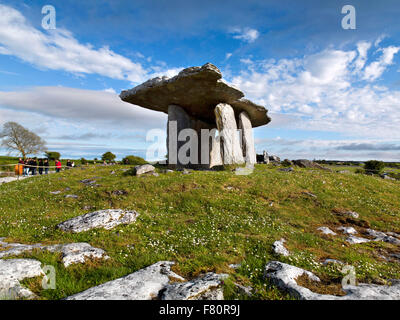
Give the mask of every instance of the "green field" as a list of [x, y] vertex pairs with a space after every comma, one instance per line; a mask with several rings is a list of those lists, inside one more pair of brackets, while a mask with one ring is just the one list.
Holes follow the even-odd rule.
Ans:
[[[332, 284], [340, 283], [341, 273], [335, 265], [325, 266], [320, 263], [326, 258], [337, 259], [356, 267], [358, 282], [386, 283], [387, 279], [400, 278], [400, 264], [383, 260], [379, 254], [394, 252], [397, 248], [385, 242], [372, 242], [355, 245], [347, 244], [343, 235], [325, 236], [315, 229], [321, 226], [327, 226], [333, 229], [342, 224], [332, 210], [346, 209], [358, 212], [362, 223], [376, 230], [400, 232], [400, 183], [362, 174], [341, 174], [327, 171], [296, 168], [293, 173], [281, 172], [273, 165], [257, 165], [255, 172], [247, 176], [236, 175], [230, 171], [196, 171], [186, 175], [179, 172], [142, 177], [126, 176], [121, 170], [127, 166], [77, 168], [56, 174], [0, 185], [0, 237], [7, 237], [7, 241], [48, 244], [74, 242], [87, 242], [106, 251], [111, 259], [63, 268], [59, 254], [36, 252], [24, 255], [55, 266], [57, 273], [57, 290], [42, 290], [39, 279], [25, 280], [24, 284], [44, 299], [59, 299], [132, 272], [161, 260], [175, 260], [174, 271], [189, 279], [203, 272], [210, 271], [230, 273], [230, 279], [224, 283], [225, 299], [242, 298], [234, 289], [233, 282], [251, 286], [256, 290], [253, 299], [288, 299], [287, 295], [263, 279], [263, 268], [269, 260], [278, 260], [306, 268]], [[54, 228], [57, 224], [70, 218], [92, 211], [115, 208], [139, 211], [140, 215], [136, 223], [109, 230], [94, 230], [76, 234], [66, 233]], [[274, 255], [271, 244], [283, 237], [292, 256], [286, 258]], [[101, 186], [96, 188], [85, 186], [80, 180], [95, 177]], [[236, 272], [227, 266], [233, 263], [242, 263]], [[125, 190], [128, 194], [117, 196], [111, 193], [116, 190]], [[65, 199], [65, 194], [77, 194], [79, 199]], [[57, 196], [49, 193], [56, 190], [64, 191]], [[311, 192], [315, 197], [303, 192]], [[116, 169], [115, 175], [109, 173]], [[360, 231], [360, 226], [353, 226]]]

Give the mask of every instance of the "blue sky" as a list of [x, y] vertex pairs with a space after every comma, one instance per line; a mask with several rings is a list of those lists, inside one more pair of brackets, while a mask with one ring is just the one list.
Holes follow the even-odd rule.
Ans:
[[[256, 150], [265, 150], [282, 158], [337, 159], [359, 160], [378, 159], [392, 161], [400, 161], [400, 25], [398, 21], [400, 5], [397, 1], [322, 1], [268, 0], [252, 1], [101, 1], [0, 1], [0, 125], [7, 121], [17, 121], [45, 138], [49, 149], [61, 152], [62, 156], [94, 158], [109, 150], [121, 157], [130, 154], [145, 155], [145, 150], [152, 143], [145, 140], [148, 131], [157, 128], [164, 131], [166, 127], [166, 115], [124, 103], [117, 97], [121, 90], [131, 88], [152, 77], [164, 75], [173, 76], [183, 68], [211, 62], [220, 68], [225, 80], [243, 90], [247, 97], [267, 107], [272, 119], [271, 124], [255, 129]], [[356, 8], [356, 30], [345, 30], [341, 27], [342, 7], [349, 4]], [[56, 8], [56, 30], [42, 29], [42, 8], [46, 4]]]

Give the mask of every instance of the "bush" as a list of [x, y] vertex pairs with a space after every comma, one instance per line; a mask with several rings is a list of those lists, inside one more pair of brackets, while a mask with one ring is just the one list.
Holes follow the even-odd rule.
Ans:
[[131, 155], [129, 155], [122, 159], [122, 164], [129, 165], [141, 165], [149, 163], [142, 158], [137, 156]]
[[84, 165], [88, 164], [88, 162], [85, 158], [81, 158], [81, 160], [80, 160], [82, 165]]
[[358, 174], [364, 174], [365, 173], [364, 169], [359, 168], [355, 170], [355, 173]]
[[369, 160], [371, 161], [367, 161], [364, 166], [365, 172], [368, 174], [380, 174], [384, 168], [385, 166], [384, 162], [375, 160]]

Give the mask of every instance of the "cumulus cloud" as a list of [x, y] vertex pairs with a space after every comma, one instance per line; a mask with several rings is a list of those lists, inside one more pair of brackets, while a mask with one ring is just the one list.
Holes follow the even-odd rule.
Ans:
[[230, 31], [231, 34], [233, 34], [233, 38], [236, 39], [237, 39], [250, 43], [254, 42], [259, 36], [259, 32], [255, 29], [249, 28], [250, 27], [246, 27], [244, 28], [232, 28]]
[[[307, 130], [329, 131], [352, 136], [362, 136], [372, 138], [390, 138], [400, 139], [400, 131], [397, 126], [400, 121], [400, 91], [387, 88], [383, 85], [377, 85], [372, 79], [379, 79], [388, 66], [392, 63], [394, 55], [398, 52], [399, 48], [391, 46], [378, 49], [381, 55], [377, 61], [379, 72], [371, 72], [368, 68], [373, 62], [363, 68], [368, 56], [369, 42], [359, 42], [353, 49], [345, 50], [330, 48], [302, 57], [290, 59], [252, 61], [252, 63], [243, 65], [244, 69], [229, 79], [232, 84], [242, 89], [248, 97], [267, 107], [271, 112], [286, 114], [297, 117], [301, 120], [293, 123], [293, 128]], [[364, 72], [369, 72], [374, 77], [368, 77], [368, 81], [364, 80]]]
[[145, 77], [146, 72], [141, 64], [133, 62], [129, 59], [116, 53], [106, 46], [96, 49], [91, 44], [82, 44], [67, 30], [60, 28], [43, 32], [31, 26], [22, 14], [14, 8], [0, 4], [0, 54], [16, 56], [22, 60], [40, 68], [55, 70], [63, 70], [69, 72], [81, 74], [97, 74], [111, 78], [128, 80], [134, 82], [141, 82]]

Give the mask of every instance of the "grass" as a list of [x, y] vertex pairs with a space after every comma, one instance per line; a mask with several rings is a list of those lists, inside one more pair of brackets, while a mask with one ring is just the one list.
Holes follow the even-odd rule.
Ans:
[[[380, 252], [395, 252], [397, 248], [387, 243], [373, 242], [356, 245], [346, 244], [344, 236], [325, 236], [316, 230], [319, 226], [338, 227], [341, 219], [331, 211], [343, 209], [358, 212], [362, 220], [376, 230], [400, 232], [400, 182], [358, 174], [341, 174], [326, 171], [296, 168], [293, 173], [281, 172], [273, 165], [257, 165], [253, 174], [246, 176], [236, 175], [230, 171], [195, 171], [185, 176], [180, 172], [138, 177], [123, 175], [123, 166], [78, 168], [51, 175], [0, 185], [0, 236], [7, 237], [8, 241], [49, 244], [57, 243], [86, 242], [105, 250], [111, 259], [63, 268], [59, 254], [38, 251], [23, 255], [37, 259], [56, 268], [57, 289], [43, 291], [40, 279], [28, 279], [23, 282], [43, 299], [60, 299], [88, 288], [122, 276], [161, 260], [172, 260], [176, 262], [173, 270], [188, 279], [207, 271], [224, 272], [231, 275], [225, 284], [225, 298], [246, 298], [235, 290], [234, 282], [254, 287], [254, 299], [290, 299], [288, 295], [263, 279], [263, 268], [268, 261], [280, 260], [312, 271], [328, 282], [336, 283], [342, 276], [339, 266], [321, 264], [325, 258], [337, 259], [355, 267], [358, 282], [386, 283], [388, 279], [400, 279], [400, 264], [385, 261], [378, 256]], [[140, 215], [136, 223], [107, 230], [98, 229], [76, 234], [67, 233], [54, 228], [58, 223], [88, 212], [110, 208], [118, 208], [138, 211]], [[271, 243], [283, 237], [291, 253], [290, 257], [278, 257], [272, 252]], [[89, 187], [78, 181], [98, 176], [97, 182], [101, 187]], [[233, 263], [242, 263], [236, 272], [227, 266]], [[116, 196], [111, 193], [116, 190], [124, 190], [128, 194]], [[77, 194], [79, 199], [65, 199], [65, 194]], [[56, 196], [49, 193], [58, 190], [64, 191]], [[311, 192], [316, 198], [304, 193]]]

